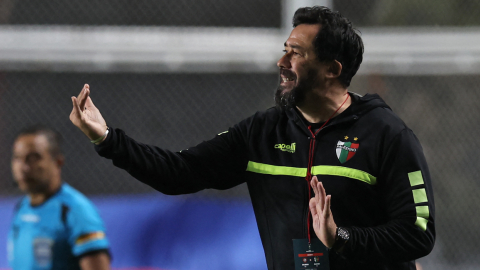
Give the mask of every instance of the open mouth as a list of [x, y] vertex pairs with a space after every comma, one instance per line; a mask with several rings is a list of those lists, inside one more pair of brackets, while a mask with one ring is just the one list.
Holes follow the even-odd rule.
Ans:
[[287, 82], [295, 80], [293, 79], [295, 78], [282, 77], [282, 82], [286, 83]]
[[294, 81], [296, 78], [295, 74], [292, 72], [288, 70], [281, 70], [280, 73], [280, 75], [282, 83], [286, 83], [292, 81]]

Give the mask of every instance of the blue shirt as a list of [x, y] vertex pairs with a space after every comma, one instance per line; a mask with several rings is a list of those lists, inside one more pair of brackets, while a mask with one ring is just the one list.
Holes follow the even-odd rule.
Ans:
[[94, 251], [108, 249], [109, 244], [105, 234], [105, 229], [102, 221], [94, 205], [82, 194], [64, 182], [58, 192], [42, 204], [37, 206], [31, 206], [29, 197], [27, 196], [21, 200], [17, 206], [16, 211], [8, 237], [8, 259], [12, 270], [79, 269], [78, 257], [86, 253]]

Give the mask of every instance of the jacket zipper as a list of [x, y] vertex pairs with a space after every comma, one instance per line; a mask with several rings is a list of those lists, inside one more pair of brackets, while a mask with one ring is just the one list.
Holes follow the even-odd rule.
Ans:
[[333, 117], [349, 98], [350, 97], [347, 93], [347, 97], [343, 103], [337, 109], [327, 120], [316, 132], [313, 132], [310, 125], [309, 124], [308, 129], [311, 135], [310, 139], [309, 152], [309, 156], [307, 169], [306, 180], [308, 192], [307, 209], [307, 229], [308, 241], [309, 245], [311, 244], [310, 223], [310, 213], [309, 204], [311, 197], [311, 190], [310, 183], [312, 176], [311, 171], [312, 165], [313, 167], [314, 152], [315, 148], [316, 136], [326, 125]]
[[306, 181], [308, 191], [307, 210], [307, 229], [308, 241], [309, 245], [311, 243], [310, 224], [310, 216], [311, 216], [309, 208], [309, 203], [312, 196], [311, 195], [311, 191], [310, 182], [312, 177], [311, 170], [311, 169], [313, 165], [314, 152], [316, 139], [316, 135], [320, 129], [315, 132], [315, 133], [311, 130], [311, 126], [308, 126], [308, 130], [309, 130], [311, 134], [309, 148], [309, 154], [307, 170]]
[[[309, 137], [310, 142], [309, 145], [309, 154], [307, 170], [307, 174], [305, 179], [307, 184], [308, 195], [307, 206], [307, 228], [308, 242], [311, 243], [310, 224], [310, 216], [311, 216], [309, 207], [309, 203], [312, 196], [311, 195], [312, 189], [310, 186], [310, 182], [312, 178], [312, 172], [311, 172], [313, 165], [315, 147], [316, 141], [316, 137], [320, 132], [322, 130], [326, 127], [327, 121], [316, 132], [313, 132], [310, 125], [307, 127], [311, 135], [311, 137]], [[334, 123], [337, 124], [358, 119], [358, 117], [354, 115], [352, 119], [347, 119], [340, 122]], [[330, 127], [331, 125], [327, 126]]]

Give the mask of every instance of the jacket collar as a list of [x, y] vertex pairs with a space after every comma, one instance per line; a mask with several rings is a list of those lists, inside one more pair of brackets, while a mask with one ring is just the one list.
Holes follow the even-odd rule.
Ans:
[[[340, 114], [330, 120], [326, 127], [333, 125], [350, 121], [358, 119], [372, 110], [379, 107], [391, 109], [383, 100], [378, 94], [367, 94], [363, 96], [353, 92], [349, 92], [350, 96], [352, 99], [352, 104], [345, 110]], [[308, 128], [304, 122], [303, 117], [297, 109], [293, 108], [289, 108], [284, 110], [284, 112], [290, 120], [300, 127], [309, 135], [310, 135]]]

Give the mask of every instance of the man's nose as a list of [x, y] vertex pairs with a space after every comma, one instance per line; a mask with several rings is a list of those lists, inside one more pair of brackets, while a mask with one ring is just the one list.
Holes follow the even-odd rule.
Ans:
[[290, 59], [290, 55], [287, 53], [286, 53], [278, 60], [277, 65], [280, 68], [291, 68]]
[[21, 166], [20, 166], [22, 173], [29, 173], [27, 172], [31, 171], [31, 165], [27, 162], [22, 162]]

